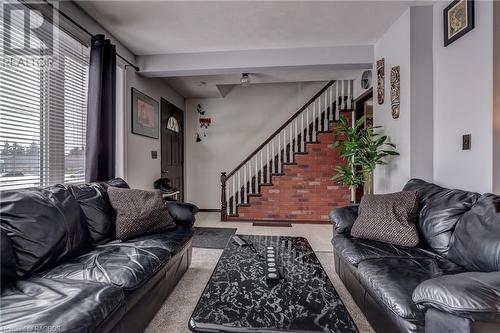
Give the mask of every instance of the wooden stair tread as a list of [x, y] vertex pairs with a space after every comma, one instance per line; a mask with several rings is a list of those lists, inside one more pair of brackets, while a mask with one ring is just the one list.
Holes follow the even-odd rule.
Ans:
[[285, 176], [285, 173], [272, 173], [271, 176]]
[[263, 195], [259, 193], [251, 193], [253, 194], [249, 194], [246, 196], [251, 197], [260, 197]]

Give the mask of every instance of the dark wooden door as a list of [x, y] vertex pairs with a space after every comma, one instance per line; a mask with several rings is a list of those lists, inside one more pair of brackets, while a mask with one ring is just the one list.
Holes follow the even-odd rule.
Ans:
[[172, 187], [177, 188], [180, 192], [178, 197], [179, 201], [183, 201], [184, 197], [184, 185], [183, 181], [184, 167], [183, 159], [184, 157], [184, 143], [183, 136], [184, 130], [183, 111], [178, 108], [169, 102], [162, 98], [161, 103], [161, 169], [162, 178], [168, 178]]

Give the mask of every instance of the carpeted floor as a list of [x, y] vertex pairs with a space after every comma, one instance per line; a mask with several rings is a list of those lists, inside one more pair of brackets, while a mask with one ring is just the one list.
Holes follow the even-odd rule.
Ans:
[[[150, 333], [190, 333], [187, 323], [202, 292], [223, 250], [213, 249], [194, 248], [192, 264], [172, 293], [158, 312], [148, 327], [145, 332]], [[317, 255], [324, 268], [328, 274], [332, 282], [345, 304], [357, 326], [360, 333], [370, 333], [374, 332], [364, 316], [354, 302], [338, 277], [335, 273], [332, 252], [318, 252]]]

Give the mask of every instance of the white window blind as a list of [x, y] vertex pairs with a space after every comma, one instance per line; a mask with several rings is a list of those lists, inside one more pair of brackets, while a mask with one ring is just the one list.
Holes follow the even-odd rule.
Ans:
[[[84, 182], [87, 83], [89, 59], [89, 48], [59, 28], [55, 27], [58, 45], [54, 54], [58, 62], [54, 69], [47, 66], [0, 66], [0, 190], [38, 186], [46, 186], [58, 183], [75, 183]], [[10, 27], [13, 45], [22, 46], [24, 41], [22, 10], [20, 13], [12, 13]], [[42, 18], [32, 14], [30, 20]], [[5, 52], [3, 56], [10, 56]]]

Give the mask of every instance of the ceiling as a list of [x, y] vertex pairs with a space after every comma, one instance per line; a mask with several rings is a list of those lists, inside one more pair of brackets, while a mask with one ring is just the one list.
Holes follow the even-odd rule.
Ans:
[[[241, 75], [237, 74], [225, 74], [221, 75], [193, 76], [165, 78], [164, 80], [180, 94], [187, 98], [208, 98], [223, 97], [228, 94], [235, 85], [240, 85]], [[349, 79], [361, 76], [363, 70], [344, 70], [330, 69], [323, 67], [321, 68], [301, 68], [285, 70], [268, 70], [257, 73], [249, 73], [251, 84], [272, 83], [298, 82], [321, 81], [328, 81], [334, 79]]]
[[314, 47], [329, 46], [373, 44], [385, 31], [409, 6], [422, 3], [422, 1], [324, 1], [320, 2], [306, 1], [172, 1], [76, 1], [79, 6], [100, 23], [136, 55], [259, 49]]
[[[393, 22], [410, 6], [428, 4], [434, 1], [222, 1], [114, 1], [93, 0], [75, 2], [135, 55], [144, 56], [176, 54], [183, 59], [191, 59], [188, 54], [196, 54], [203, 59], [210, 58], [210, 52], [223, 52], [292, 49], [297, 50], [310, 48], [333, 47], [360, 45], [373, 45]], [[230, 91], [232, 86], [239, 83], [240, 74], [229, 74], [221, 72], [208, 76], [181, 76], [164, 78], [168, 84], [185, 97], [222, 97]], [[286, 71], [263, 68], [252, 73], [252, 84], [278, 82], [323, 81], [342, 78], [348, 72], [336, 70], [331, 57], [331, 68], [316, 68], [309, 66], [299, 65]], [[192, 67], [200, 66], [199, 62], [191, 61]]]

